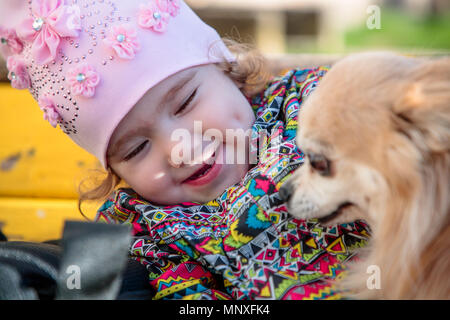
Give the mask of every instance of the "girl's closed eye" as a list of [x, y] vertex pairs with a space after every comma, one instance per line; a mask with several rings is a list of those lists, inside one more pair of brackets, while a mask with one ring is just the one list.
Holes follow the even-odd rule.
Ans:
[[149, 140], [147, 140], [142, 143], [136, 148], [124, 157], [123, 161], [128, 161], [130, 160], [140, 153], [146, 146], [149, 142]]
[[[149, 140], [146, 140], [137, 147], [134, 149], [123, 158], [124, 161], [128, 161], [130, 160], [139, 154], [146, 146], [149, 142]], [[175, 115], [179, 115], [183, 113], [186, 109], [189, 106], [196, 95], [197, 91], [197, 89], [196, 88], [193, 92], [185, 102], [179, 107], [175, 113]]]
[[193, 93], [190, 96], [177, 110], [174, 114], [174, 115], [178, 115], [182, 114], [185, 110], [190, 104], [195, 96], [197, 92], [197, 89], [195, 89]]

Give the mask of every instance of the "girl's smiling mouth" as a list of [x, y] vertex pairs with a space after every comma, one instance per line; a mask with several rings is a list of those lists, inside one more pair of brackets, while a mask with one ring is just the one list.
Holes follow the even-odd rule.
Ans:
[[222, 165], [218, 163], [214, 160], [211, 164], [205, 163], [192, 174], [188, 178], [181, 182], [183, 184], [187, 184], [193, 186], [201, 186], [206, 185], [212, 182], [219, 174], [221, 170]]

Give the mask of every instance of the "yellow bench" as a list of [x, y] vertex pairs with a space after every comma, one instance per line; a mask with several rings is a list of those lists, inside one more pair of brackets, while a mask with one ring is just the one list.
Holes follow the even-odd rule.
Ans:
[[[8, 82], [0, 82], [0, 224], [0, 228], [9, 240], [40, 241], [61, 238], [64, 219], [85, 220], [78, 211], [77, 202], [77, 187], [79, 182], [86, 177], [89, 169], [101, 167], [99, 162], [92, 156], [72, 142], [59, 128], [55, 129], [47, 122], [43, 120], [43, 113], [27, 90], [17, 90], [12, 88]], [[88, 218], [94, 218], [98, 204], [86, 208]]]

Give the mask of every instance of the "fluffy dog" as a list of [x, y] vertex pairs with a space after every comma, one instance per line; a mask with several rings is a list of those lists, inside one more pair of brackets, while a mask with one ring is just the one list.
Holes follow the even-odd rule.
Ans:
[[[362, 219], [368, 222], [372, 230], [370, 244], [360, 252], [361, 260], [350, 265], [348, 276], [338, 284], [350, 297], [368, 299], [450, 299], [450, 58], [442, 58], [433, 60], [403, 57], [390, 53], [366, 53], [348, 56], [334, 65], [300, 110], [297, 142], [307, 159], [281, 189], [280, 194], [287, 202], [288, 210], [293, 216], [303, 219], [317, 218], [326, 226]], [[369, 289], [367, 268], [372, 265], [380, 269], [381, 289]]]

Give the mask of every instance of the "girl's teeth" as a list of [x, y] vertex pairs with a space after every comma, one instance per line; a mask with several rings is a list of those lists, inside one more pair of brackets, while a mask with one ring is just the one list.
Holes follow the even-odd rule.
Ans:
[[212, 166], [209, 166], [205, 168], [204, 171], [203, 171], [200, 173], [192, 176], [189, 180], [193, 180], [197, 179], [201, 177], [210, 171], [210, 170]]

